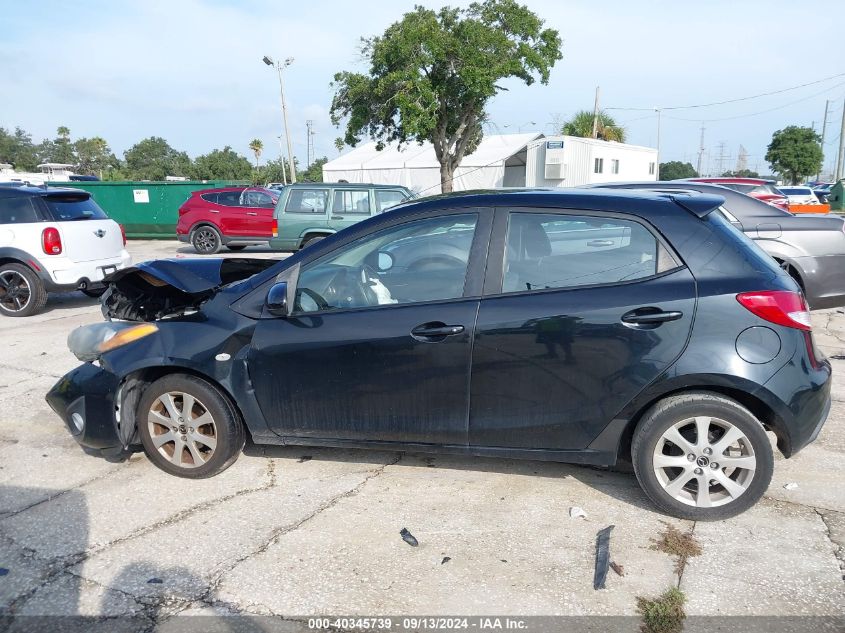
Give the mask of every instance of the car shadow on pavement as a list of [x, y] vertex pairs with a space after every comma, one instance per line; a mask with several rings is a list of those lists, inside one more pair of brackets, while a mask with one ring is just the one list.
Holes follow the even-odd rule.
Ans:
[[174, 249], [179, 256], [190, 257], [248, 257], [259, 254], [267, 254], [276, 255], [281, 257], [290, 255], [290, 252], [276, 250], [266, 246], [251, 246], [239, 251], [234, 251], [230, 250], [225, 247], [221, 248], [219, 252], [209, 255], [198, 253], [192, 246], [182, 244]]
[[71, 292], [53, 293], [49, 293], [45, 308], [38, 314], [45, 314], [56, 311], [82, 308], [87, 307], [99, 307], [99, 298], [90, 297], [84, 294], [80, 291], [69, 291]]
[[[657, 511], [640, 487], [629, 462], [621, 461], [613, 468], [571, 464], [557, 462], [414, 452], [410, 451], [393, 452], [381, 449], [341, 449], [320, 447], [255, 445], [248, 442], [243, 454], [293, 461], [331, 461], [351, 463], [371, 462], [378, 459], [378, 455], [391, 454], [402, 456], [399, 464], [409, 467], [481, 472], [505, 475], [540, 477], [563, 481], [572, 480], [634, 508], [651, 512]], [[577, 489], [569, 492], [570, 496], [579, 494]]]

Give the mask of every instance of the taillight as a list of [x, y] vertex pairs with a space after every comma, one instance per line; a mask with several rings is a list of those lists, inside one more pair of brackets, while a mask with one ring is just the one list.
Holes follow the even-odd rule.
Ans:
[[42, 230], [42, 248], [44, 253], [48, 255], [56, 255], [62, 253], [62, 243], [60, 234], [57, 228], [49, 227]]
[[811, 331], [810, 312], [802, 294], [798, 292], [786, 291], [757, 291], [737, 294], [737, 299], [741, 305], [759, 317], [772, 323], [805, 331]]
[[123, 225], [119, 225], [120, 230], [121, 232], [123, 244], [125, 246], [127, 242], [126, 233], [124, 228]]

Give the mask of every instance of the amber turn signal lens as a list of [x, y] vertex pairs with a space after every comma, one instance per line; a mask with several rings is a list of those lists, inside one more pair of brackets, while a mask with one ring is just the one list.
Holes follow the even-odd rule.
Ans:
[[158, 331], [157, 326], [151, 323], [145, 323], [122, 330], [118, 332], [112, 337], [99, 344], [98, 349], [99, 352], [107, 352], [152, 334]]

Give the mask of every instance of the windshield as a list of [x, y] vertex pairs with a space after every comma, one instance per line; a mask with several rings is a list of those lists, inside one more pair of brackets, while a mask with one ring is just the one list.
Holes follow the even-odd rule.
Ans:
[[44, 200], [52, 215], [56, 221], [69, 221], [95, 219], [108, 219], [108, 217], [102, 209], [98, 206], [94, 200], [89, 197], [83, 198], [79, 196], [46, 196]]

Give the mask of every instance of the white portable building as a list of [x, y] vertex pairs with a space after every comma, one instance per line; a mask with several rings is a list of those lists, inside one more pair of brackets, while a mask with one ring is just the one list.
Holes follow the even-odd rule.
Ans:
[[530, 142], [527, 147], [527, 161], [525, 179], [525, 187], [569, 187], [610, 182], [657, 180], [657, 150], [653, 148], [572, 136], [551, 136]]
[[[440, 192], [440, 167], [431, 144], [405, 144], [401, 149], [395, 144], [387, 145], [382, 151], [376, 150], [376, 142], [368, 142], [323, 165], [323, 179], [327, 182], [337, 182], [343, 180], [353, 183], [395, 184], [404, 186], [418, 194], [429, 195]], [[527, 148], [529, 144], [544, 136], [540, 133], [529, 133], [485, 136], [475, 151], [464, 158], [454, 174], [453, 189], [457, 191], [463, 190], [525, 186]]]

